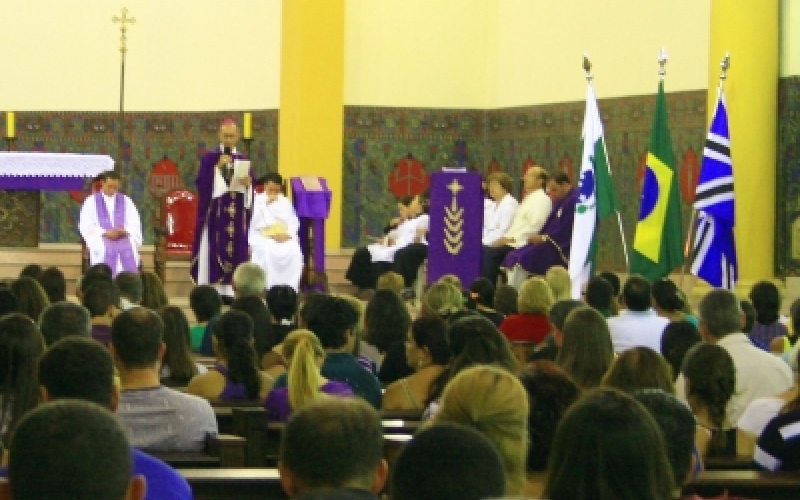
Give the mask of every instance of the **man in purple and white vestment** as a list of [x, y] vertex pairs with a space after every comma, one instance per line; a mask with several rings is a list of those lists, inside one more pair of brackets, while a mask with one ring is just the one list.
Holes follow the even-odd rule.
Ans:
[[252, 174], [234, 179], [233, 162], [246, 157], [235, 149], [240, 136], [236, 123], [228, 118], [220, 124], [220, 147], [205, 153], [202, 157], [196, 180], [198, 199], [197, 223], [190, 270], [191, 276], [197, 285], [214, 285], [222, 296], [233, 297], [232, 276], [237, 266], [249, 260], [248, 235], [253, 197]]
[[91, 265], [102, 263], [109, 265], [114, 276], [123, 271], [138, 272], [140, 259], [137, 248], [142, 244], [142, 230], [140, 217], [136, 207], [129, 197], [119, 192], [120, 175], [112, 170], [102, 174], [102, 187], [100, 191], [86, 198], [80, 212], [79, 231], [87, 246]]

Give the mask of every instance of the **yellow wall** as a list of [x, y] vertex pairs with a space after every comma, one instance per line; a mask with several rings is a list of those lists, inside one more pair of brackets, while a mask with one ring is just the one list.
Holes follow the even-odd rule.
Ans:
[[281, 16], [281, 0], [239, 0], [231, 3], [212, 0], [128, 0], [117, 2], [103, 0], [1, 0], [0, 5], [0, 45], [3, 49], [0, 77], [0, 109], [27, 110], [117, 110], [119, 105], [119, 25], [111, 23], [112, 16], [118, 15], [122, 6], [127, 6], [137, 23], [130, 28], [126, 83], [126, 109], [133, 111], [184, 111], [230, 109], [266, 109], [278, 107]]
[[450, 0], [347, 0], [345, 104], [354, 105], [381, 105], [423, 107], [492, 108], [578, 100], [585, 96], [585, 82], [580, 66], [583, 53], [588, 52], [594, 63], [598, 94], [603, 97], [654, 93], [657, 85], [657, 53], [664, 45], [670, 54], [667, 89], [671, 91], [707, 89], [710, 9], [710, 0], [675, 0], [655, 8], [653, 3], [629, 0], [570, 0], [569, 4], [547, 0], [465, 0], [457, 3]]
[[780, 71], [780, 76], [795, 76], [800, 75], [800, 1], [796, 0], [782, 0], [781, 4], [781, 36]]
[[674, 0], [667, 2], [620, 0], [572, 0], [565, 2], [546, 0], [493, 0], [497, 13], [497, 62], [495, 68], [497, 81], [491, 102], [494, 107], [503, 107], [580, 100], [585, 97], [585, 81], [581, 67], [582, 55], [586, 51], [592, 60], [597, 91], [599, 98], [655, 93], [657, 86], [657, 56], [661, 46], [666, 47], [670, 57], [666, 85], [668, 91], [705, 89], [708, 85], [707, 70], [709, 40], [710, 0]]
[[488, 0], [347, 0], [345, 43], [345, 105], [380, 105], [418, 107], [471, 108], [488, 106], [487, 72], [490, 64], [489, 41], [491, 13]]

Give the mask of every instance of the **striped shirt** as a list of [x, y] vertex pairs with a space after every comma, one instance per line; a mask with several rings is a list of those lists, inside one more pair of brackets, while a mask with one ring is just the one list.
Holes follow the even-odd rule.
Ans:
[[800, 471], [800, 408], [792, 411], [777, 416], [769, 422], [758, 440], [754, 456], [754, 462], [760, 469], [772, 471]]

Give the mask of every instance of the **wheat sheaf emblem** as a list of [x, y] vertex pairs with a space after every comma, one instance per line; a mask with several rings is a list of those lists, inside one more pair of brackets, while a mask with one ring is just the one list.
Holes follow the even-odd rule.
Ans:
[[459, 207], [457, 196], [460, 191], [464, 189], [455, 178], [447, 187], [452, 192], [452, 199], [449, 207], [445, 206], [444, 231], [444, 245], [446, 250], [452, 255], [458, 255], [463, 247], [463, 237], [464, 233], [463, 229], [464, 219], [463, 221], [464, 207]]

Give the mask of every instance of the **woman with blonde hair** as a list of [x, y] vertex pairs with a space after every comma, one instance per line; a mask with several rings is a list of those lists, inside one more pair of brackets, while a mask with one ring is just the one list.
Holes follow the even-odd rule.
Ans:
[[294, 410], [298, 409], [317, 398], [322, 394], [345, 397], [353, 396], [353, 392], [348, 384], [332, 380], [328, 380], [321, 375], [320, 370], [325, 357], [325, 351], [316, 335], [309, 330], [302, 329], [291, 332], [283, 342], [283, 353], [289, 366], [288, 371], [287, 386], [273, 389], [266, 398], [265, 406], [270, 421], [286, 421]]
[[506, 473], [506, 496], [523, 495], [527, 487], [526, 474], [526, 462], [528, 450], [528, 419], [529, 409], [527, 392], [516, 376], [506, 370], [493, 366], [483, 365], [469, 368], [459, 373], [446, 387], [441, 400], [441, 406], [435, 418], [435, 424], [449, 422], [462, 424], [476, 429], [490, 440], [502, 457]]
[[420, 314], [422, 316], [437, 316], [447, 321], [452, 316], [461, 311], [465, 310], [464, 300], [462, 291], [449, 283], [440, 281], [433, 284], [425, 293], [422, 299]]
[[554, 266], [549, 269], [545, 275], [545, 280], [550, 287], [552, 291], [555, 302], [572, 298], [572, 293], [571, 280], [568, 272], [566, 268], [562, 266]]
[[614, 353], [609, 329], [606, 321], [600, 313], [591, 307], [578, 307], [569, 314], [560, 333], [556, 332], [555, 342], [560, 348], [555, 361], [583, 390], [599, 385], [602, 379], [612, 364]]
[[531, 277], [521, 284], [519, 289], [518, 302], [518, 314], [507, 316], [498, 329], [511, 341], [523, 341], [532, 342], [537, 344], [544, 340], [550, 330], [547, 314], [555, 301], [550, 285], [541, 277]]

